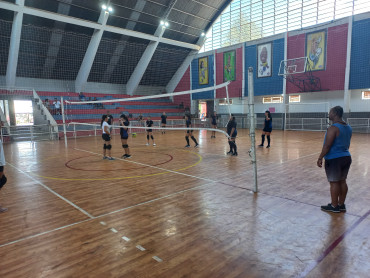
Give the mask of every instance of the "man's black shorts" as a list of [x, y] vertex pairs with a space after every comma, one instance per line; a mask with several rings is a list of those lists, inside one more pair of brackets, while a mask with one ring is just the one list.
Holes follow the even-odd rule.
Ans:
[[325, 160], [325, 169], [328, 181], [331, 182], [336, 182], [344, 180], [346, 180], [350, 167], [352, 161], [351, 156], [345, 156], [343, 157], [335, 158], [333, 159]]

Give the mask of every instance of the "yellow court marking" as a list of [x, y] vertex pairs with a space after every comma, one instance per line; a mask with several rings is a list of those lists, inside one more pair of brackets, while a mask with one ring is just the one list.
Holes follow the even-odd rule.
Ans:
[[118, 180], [136, 178], [147, 177], [161, 175], [178, 171], [182, 171], [193, 167], [199, 164], [203, 159], [203, 158], [200, 154], [184, 150], [184, 152], [189, 152], [189, 153], [197, 155], [199, 159], [196, 163], [193, 164], [183, 168], [172, 170], [170, 170], [158, 173], [143, 175], [125, 177], [107, 178], [102, 178], [98, 179], [94, 178], [85, 179], [67, 178], [61, 178], [49, 177], [40, 175], [33, 173], [29, 173], [29, 174], [40, 177], [53, 180], [57, 180], [76, 181], [85, 181], [104, 180]]

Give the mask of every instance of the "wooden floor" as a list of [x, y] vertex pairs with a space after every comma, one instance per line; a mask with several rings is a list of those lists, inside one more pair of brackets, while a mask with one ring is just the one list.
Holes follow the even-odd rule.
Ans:
[[[200, 148], [185, 149], [184, 133], [179, 131], [163, 135], [155, 133], [157, 147], [146, 146], [143, 134], [129, 140], [133, 159], [109, 161], [101, 159], [102, 142], [100, 138], [70, 139], [66, 149], [63, 141], [31, 142], [3, 144], [7, 163], [5, 170], [9, 182], [0, 193], [0, 203], [10, 211], [0, 214], [0, 277], [221, 277], [370, 277], [370, 160], [369, 135], [354, 134], [351, 146], [353, 161], [348, 180], [347, 213], [333, 214], [320, 211], [320, 206], [330, 202], [329, 187], [324, 171], [316, 167], [316, 160], [321, 149], [324, 134], [320, 132], [290, 132], [272, 131], [272, 149], [257, 149], [259, 193], [251, 193], [253, 176], [248, 152], [250, 141], [246, 130], [239, 130], [238, 157], [225, 156], [228, 146], [223, 134], [212, 140], [205, 131], [199, 135]], [[113, 142], [113, 156], [119, 158], [123, 152], [119, 138], [115, 136]]]

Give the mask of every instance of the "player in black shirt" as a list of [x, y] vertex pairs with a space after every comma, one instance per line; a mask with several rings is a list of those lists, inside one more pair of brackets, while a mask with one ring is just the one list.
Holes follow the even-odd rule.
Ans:
[[[217, 129], [217, 118], [218, 118], [215, 110], [213, 114], [211, 117], [212, 119], [211, 124], [212, 128]], [[216, 138], [215, 136], [216, 132], [214, 131], [212, 131], [211, 139], [212, 138]]]
[[[166, 122], [167, 116], [165, 112], [163, 112], [163, 114], [161, 116], [161, 127], [166, 127]], [[165, 129], [163, 129], [162, 132], [162, 134], [165, 134]]]
[[131, 157], [129, 147], [127, 143], [128, 137], [128, 127], [130, 124], [128, 119], [126, 115], [122, 114], [120, 117], [119, 121], [120, 125], [121, 126], [120, 131], [122, 146], [125, 152], [125, 154], [121, 157], [125, 159]]
[[[190, 136], [192, 140], [193, 140], [195, 144], [195, 148], [198, 147], [199, 143], [198, 145], [197, 141], [192, 134], [193, 130], [192, 129], [188, 129], [186, 132], [186, 136], [185, 137], [187, 144], [185, 147], [189, 148], [190, 146], [189, 140], [189, 136]], [[185, 114], [186, 125], [188, 128], [192, 128], [191, 117], [188, 113], [186, 116]]]
[[[150, 136], [153, 142], [153, 146], [157, 146], [156, 145], [154, 141], [154, 138], [152, 134], [153, 130], [152, 129], [148, 129], [146, 130], [147, 132], [147, 144], [145, 145], [149, 146], [149, 138]], [[154, 121], [152, 121], [150, 116], [149, 115], [146, 122], [146, 126], [150, 128], [151, 127], [152, 127], [154, 123], [152, 122]]]
[[266, 148], [270, 148], [270, 141], [271, 141], [270, 137], [272, 130], [272, 117], [270, 111], [265, 111], [265, 118], [263, 131], [261, 137], [262, 137], [262, 141], [260, 145], [257, 146], [262, 147], [264, 146], [265, 136], [266, 134], [267, 138], [268, 144]]
[[233, 114], [231, 114], [229, 121], [227, 125], [227, 133], [230, 137], [229, 136], [229, 141], [230, 151], [226, 154], [230, 154], [234, 156], [237, 156], [237, 148], [235, 140], [237, 135], [237, 131], [236, 127], [237, 125], [235, 118]]

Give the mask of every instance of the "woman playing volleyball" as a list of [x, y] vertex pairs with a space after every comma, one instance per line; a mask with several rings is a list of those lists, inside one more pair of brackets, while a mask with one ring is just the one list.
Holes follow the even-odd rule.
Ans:
[[[185, 147], [190, 147], [189, 139], [189, 135], [190, 136], [192, 140], [193, 140], [195, 144], [195, 148], [198, 147], [199, 144], [198, 144], [196, 139], [195, 138], [192, 133], [193, 131], [192, 129], [188, 129], [186, 132], [186, 136], [185, 137], [187, 144]], [[185, 117], [186, 122], [186, 126], [189, 128], [192, 128], [191, 118], [190, 114], [187, 114]]]
[[[148, 129], [146, 130], [147, 134], [147, 144], [145, 145], [149, 146], [150, 145], [149, 142], [149, 138], [151, 138], [153, 142], [153, 146], [156, 146], [155, 141], [154, 143], [153, 131], [152, 129]], [[154, 123], [152, 122], [154, 121], [152, 121], [150, 116], [149, 115], [146, 122], [146, 126], [150, 128], [151, 127], [152, 127]]]
[[[102, 138], [104, 142], [103, 151], [103, 159], [114, 160], [111, 156], [111, 148], [112, 148], [110, 140], [111, 140], [110, 135], [110, 127], [108, 123], [108, 119], [109, 119], [107, 115], [103, 115], [102, 118], [101, 124], [102, 128]], [[108, 156], [105, 155], [108, 153]]]
[[122, 146], [125, 152], [125, 154], [121, 157], [125, 159], [131, 157], [129, 147], [127, 143], [128, 137], [128, 127], [130, 123], [126, 115], [122, 114], [119, 120], [121, 128], [120, 129], [121, 140]]
[[229, 121], [227, 125], [227, 133], [229, 136], [228, 140], [230, 148], [230, 151], [226, 154], [232, 154], [230, 155], [236, 156], [238, 155], [237, 150], [237, 148], [235, 140], [237, 135], [237, 131], [236, 128], [237, 124], [235, 118], [235, 117], [232, 113], [229, 120]]
[[260, 147], [264, 147], [265, 135], [267, 135], [267, 138], [268, 144], [266, 148], [270, 148], [270, 135], [272, 131], [272, 119], [270, 111], [265, 111], [265, 120], [264, 125], [263, 132], [261, 136], [262, 138], [262, 143], [258, 146]]

